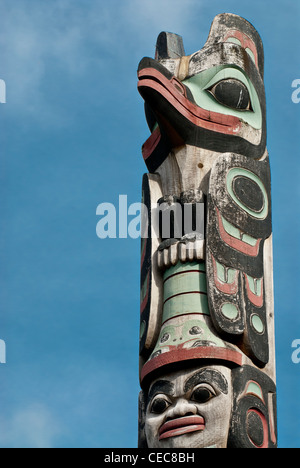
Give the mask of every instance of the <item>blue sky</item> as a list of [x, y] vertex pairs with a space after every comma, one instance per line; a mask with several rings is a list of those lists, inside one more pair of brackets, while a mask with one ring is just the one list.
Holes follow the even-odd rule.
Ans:
[[274, 269], [277, 359], [279, 443], [281, 447], [300, 447], [300, 365], [292, 362], [292, 342], [300, 337], [300, 319], [298, 295], [299, 269], [299, 117], [300, 105], [291, 101], [293, 79], [300, 79], [300, 62], [298, 46], [300, 14], [299, 2], [275, 0], [271, 2], [230, 0], [0, 0], [0, 79], [5, 80], [7, 88], [6, 104], [0, 104], [0, 338], [6, 341], [8, 363], [0, 365], [0, 447], [137, 447], [137, 427], [139, 304], [139, 239], [99, 239], [96, 235], [96, 207], [103, 202], [118, 204], [119, 195], [127, 195], [129, 204], [140, 201], [142, 175], [146, 171], [141, 154], [141, 146], [148, 136], [142, 101], [136, 89], [136, 72], [139, 61], [143, 56], [153, 56], [157, 35], [164, 30], [182, 34], [187, 54], [193, 53], [204, 45], [214, 16], [225, 11], [241, 15], [253, 23], [262, 36], [265, 49], [265, 78], [267, 98], [268, 146], [271, 161], [273, 193]]

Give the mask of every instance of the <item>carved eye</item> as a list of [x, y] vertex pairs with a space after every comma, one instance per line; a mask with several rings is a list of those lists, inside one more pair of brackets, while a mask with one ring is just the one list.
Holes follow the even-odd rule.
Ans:
[[192, 400], [202, 404], [207, 402], [211, 399], [216, 396], [216, 394], [214, 390], [210, 387], [206, 386], [201, 386], [197, 387], [194, 391], [191, 397]]
[[152, 413], [158, 414], [162, 414], [170, 405], [169, 401], [164, 398], [160, 397], [156, 397], [152, 403], [150, 411]]
[[202, 334], [202, 330], [199, 326], [195, 326], [193, 327], [189, 330], [189, 334], [192, 335], [198, 335]]
[[166, 342], [170, 339], [170, 335], [169, 333], [165, 333], [162, 337], [160, 341], [161, 343], [165, 343]]
[[252, 110], [251, 105], [250, 95], [248, 90], [246, 86], [240, 81], [235, 79], [228, 79], [220, 81], [209, 89], [207, 91], [221, 104], [231, 108], [244, 111], [248, 110]]

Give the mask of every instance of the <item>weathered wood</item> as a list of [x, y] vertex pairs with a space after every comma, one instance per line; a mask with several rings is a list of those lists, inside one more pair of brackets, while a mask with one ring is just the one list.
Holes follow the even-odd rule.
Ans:
[[244, 19], [232, 14], [221, 14], [214, 19], [207, 42], [201, 50], [189, 56], [185, 56], [182, 38], [170, 33], [161, 33], [158, 39], [155, 59], [143, 58], [138, 69], [138, 89], [145, 102], [147, 120], [152, 134], [143, 146], [143, 157], [150, 173], [143, 177], [143, 200], [148, 209], [145, 223], [148, 239], [143, 239], [141, 269], [141, 310], [140, 381], [139, 446], [155, 448], [193, 448], [216, 447], [275, 448], [277, 443], [272, 244], [270, 167], [266, 144], [266, 108], [263, 78], [264, 59], [262, 42], [255, 28]]

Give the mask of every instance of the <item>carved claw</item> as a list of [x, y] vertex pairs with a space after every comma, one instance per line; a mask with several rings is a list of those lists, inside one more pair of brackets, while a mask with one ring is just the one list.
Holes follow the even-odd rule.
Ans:
[[163, 269], [169, 268], [175, 265], [180, 261], [184, 263], [189, 262], [205, 260], [205, 241], [202, 235], [196, 233], [192, 233], [184, 236], [179, 240], [173, 239], [169, 239], [162, 242], [159, 247], [157, 251], [157, 260], [158, 268]]

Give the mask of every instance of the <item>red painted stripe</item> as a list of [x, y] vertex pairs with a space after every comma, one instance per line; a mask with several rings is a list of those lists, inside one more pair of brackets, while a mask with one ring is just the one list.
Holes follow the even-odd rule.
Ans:
[[145, 161], [149, 158], [159, 143], [161, 139], [161, 135], [159, 127], [157, 127], [148, 139], [147, 139], [142, 148], [142, 154]]
[[241, 42], [241, 46], [246, 49], [247, 48], [249, 48], [252, 52], [254, 54], [256, 67], [258, 68], [258, 55], [256, 47], [253, 41], [245, 34], [238, 30], [231, 30], [226, 36], [224, 39], [225, 43], [230, 37], [235, 38], [239, 40]]
[[246, 289], [249, 300], [257, 307], [260, 308], [263, 306], [264, 299], [263, 288], [263, 278], [261, 281], [261, 292], [260, 296], [259, 296], [255, 294], [251, 291], [249, 283], [248, 276], [244, 273], [245, 280], [246, 284]]
[[140, 309], [140, 314], [142, 314], [148, 302], [149, 294], [150, 278], [150, 271], [147, 276], [147, 292], [141, 304]]
[[225, 134], [237, 134], [241, 127], [241, 121], [236, 117], [214, 112], [203, 109], [190, 101], [182, 94], [174, 84], [158, 71], [153, 68], [147, 68], [140, 71], [138, 75], [140, 79], [138, 83], [138, 88], [146, 87], [155, 90], [161, 95], [175, 108], [185, 117], [194, 124], [200, 127], [213, 131]]
[[140, 269], [142, 269], [144, 263], [146, 251], [148, 241], [150, 240], [148, 238], [144, 240], [144, 244], [143, 249], [141, 255], [141, 260]]
[[233, 363], [242, 366], [242, 356], [239, 352], [225, 348], [213, 347], [197, 347], [199, 348], [181, 349], [176, 349], [176, 350], [163, 353], [147, 362], [142, 369], [141, 376], [141, 382], [152, 372], [161, 367], [178, 362], [187, 361], [187, 360], [206, 359], [220, 360]]
[[270, 400], [269, 403], [268, 407], [269, 411], [269, 422], [271, 441], [274, 443], [272, 444], [276, 444], [277, 439], [276, 437], [274, 423], [274, 414], [273, 401], [270, 406]]
[[259, 251], [260, 243], [262, 239], [258, 239], [255, 246], [252, 246], [234, 237], [227, 233], [223, 225], [221, 215], [218, 209], [216, 207], [217, 216], [218, 214], [218, 219], [219, 229], [220, 235], [223, 241], [232, 248], [248, 256], [255, 257], [258, 255]]

